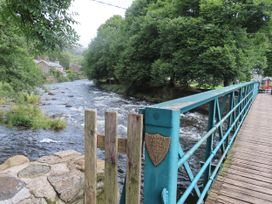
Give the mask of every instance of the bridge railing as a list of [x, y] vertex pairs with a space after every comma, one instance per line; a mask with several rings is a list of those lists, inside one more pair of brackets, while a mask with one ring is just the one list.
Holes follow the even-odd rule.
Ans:
[[[188, 202], [188, 196], [194, 195], [194, 203], [202, 203], [206, 196], [220, 168], [226, 157], [249, 110], [252, 103], [257, 95], [259, 84], [256, 82], [247, 82], [223, 88], [165, 102], [148, 107], [143, 110], [144, 116], [145, 147], [144, 176], [144, 203], [165, 203], [172, 204], [176, 203], [180, 204]], [[200, 140], [195, 143], [189, 150], [184, 151], [180, 143], [180, 138], [184, 136], [180, 130], [183, 122], [180, 116], [182, 114], [204, 105], [208, 106], [208, 117], [207, 132], [204, 133]], [[193, 170], [189, 161], [193, 154], [201, 148], [200, 147], [205, 145], [204, 161], [197, 161], [203, 163], [197, 171]], [[184, 169], [190, 182], [186, 189], [179, 193], [178, 184], [178, 176], [180, 168]]]

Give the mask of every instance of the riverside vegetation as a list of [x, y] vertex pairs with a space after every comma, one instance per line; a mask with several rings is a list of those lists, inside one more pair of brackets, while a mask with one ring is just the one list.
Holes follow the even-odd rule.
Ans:
[[[20, 92], [19, 94], [15, 94], [15, 93], [9, 85], [5, 83], [0, 83], [0, 100], [2, 105], [4, 104], [8, 105], [8, 109], [0, 111], [0, 123], [5, 124], [9, 127], [21, 127], [35, 129], [41, 129], [39, 128], [47, 129], [58, 130], [62, 129], [66, 127], [66, 122], [61, 118], [51, 118], [45, 115], [41, 110], [38, 105], [40, 100], [39, 96], [32, 93]], [[9, 90], [7, 94], [6, 90]]]
[[265, 0], [177, 0], [173, 1], [163, 0], [135, 0], [127, 11], [125, 17], [114, 16], [107, 20], [98, 30], [96, 38], [92, 40], [85, 55], [84, 69], [90, 80], [94, 79], [103, 87], [124, 92], [130, 95], [144, 94], [149, 90], [148, 94], [163, 90], [159, 95], [164, 95], [164, 88], [170, 90], [174, 88], [183, 89], [192, 88], [192, 85], [203, 86], [211, 88], [228, 85], [237, 81], [247, 81], [251, 79], [253, 71], [267, 75], [272, 75], [272, 41], [271, 34], [272, 2]]
[[1, 103], [0, 117], [1, 123], [11, 126], [19, 126], [36, 129], [41, 128], [49, 128], [57, 130], [65, 127], [65, 121], [59, 118], [49, 118], [41, 111], [38, 105], [39, 97], [32, 94], [36, 87], [44, 84], [44, 78], [41, 72], [35, 64], [33, 60], [35, 56], [51, 52], [61, 52], [66, 48], [72, 47], [77, 42], [78, 38], [76, 31], [72, 28], [72, 24], [76, 23], [71, 14], [67, 11], [71, 4], [71, 0], [57, 1], [49, 1], [44, 0], [34, 1], [0, 0], [0, 105]]

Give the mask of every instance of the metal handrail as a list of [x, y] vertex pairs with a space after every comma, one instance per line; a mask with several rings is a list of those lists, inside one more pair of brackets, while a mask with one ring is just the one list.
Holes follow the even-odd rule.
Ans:
[[[168, 138], [170, 142], [168, 151], [164, 158], [158, 166], [154, 165], [149, 151], [145, 151], [144, 180], [144, 203], [155, 203], [180, 204], [184, 203], [190, 194], [194, 191], [198, 199], [197, 203], [202, 203], [206, 196], [225, 159], [250, 108], [258, 92], [259, 83], [255, 82], [247, 82], [215, 90], [209, 91], [194, 95], [165, 102], [148, 107], [144, 109], [145, 133], [156, 135], [159, 137]], [[209, 103], [209, 116], [208, 129], [201, 139], [192, 146], [188, 151], [184, 152], [179, 143], [180, 114]], [[205, 144], [206, 140], [206, 157], [203, 165], [198, 171], [196, 175], [193, 174], [188, 161], [193, 154], [199, 149], [201, 145]], [[188, 175], [191, 182], [185, 191], [178, 200], [176, 200], [178, 173], [178, 169], [183, 166]], [[229, 111], [222, 117], [221, 109], [219, 99], [224, 96], [226, 100], [230, 98]], [[221, 148], [222, 154], [213, 171], [211, 168], [213, 158], [218, 154]], [[214, 149], [213, 147], [214, 135], [219, 131], [219, 140]], [[204, 176], [204, 184], [202, 189], [196, 184]], [[223, 131], [223, 124], [228, 121], [228, 128]], [[156, 149], [157, 154], [160, 154], [160, 150]], [[155, 143], [154, 148], [158, 148]]]
[[228, 94], [241, 88], [246, 86], [258, 83], [259, 82], [251, 81], [253, 82], [248, 82], [232, 85], [226, 87], [197, 94], [168, 101], [153, 105], [151, 107], [155, 108], [166, 109], [179, 109], [181, 113], [190, 111], [191, 110], [195, 108], [205, 104], [215, 99]]
[[[217, 145], [215, 149], [212, 151], [209, 157], [203, 165], [197, 174], [192, 182], [186, 190], [180, 199], [179, 198], [178, 204], [180, 204], [184, 203], [184, 202], [192, 191], [194, 187], [197, 183], [204, 172], [220, 148], [223, 144], [226, 138], [234, 127], [237, 122], [238, 122], [239, 118], [242, 114], [245, 109], [246, 111], [246, 105], [235, 120], [234, 122], [225, 134], [224, 136]], [[227, 152], [226, 151], [222, 154], [225, 155], [226, 155]], [[222, 155], [221, 157], [222, 161], [224, 158]], [[248, 101], [247, 104], [251, 103], [251, 101]], [[204, 190], [201, 194], [205, 194]], [[253, 96], [250, 97], [253, 98]], [[242, 116], [245, 117], [245, 116], [246, 115]], [[242, 123], [238, 124], [241, 125], [241, 124]], [[218, 166], [218, 165], [219, 164], [215, 165]], [[191, 149], [193, 149], [192, 147]]]
[[[232, 113], [238, 108], [241, 103], [245, 101], [246, 98], [245, 98], [239, 102], [228, 114], [211, 129], [189, 150], [187, 152], [179, 161], [178, 164], [179, 167], [194, 154], [197, 149], [203, 144], [205, 140], [213, 134], [223, 123], [231, 114]], [[251, 92], [247, 94], [248, 97], [251, 93], [252, 95], [253, 89]], [[241, 114], [240, 112], [239, 116]]]

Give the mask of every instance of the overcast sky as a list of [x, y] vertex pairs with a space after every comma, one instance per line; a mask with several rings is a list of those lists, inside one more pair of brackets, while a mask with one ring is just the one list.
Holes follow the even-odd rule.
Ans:
[[[80, 24], [74, 26], [74, 27], [80, 36], [80, 41], [79, 43], [85, 47], [87, 47], [91, 40], [94, 36], [95, 38], [98, 27], [102, 24], [113, 15], [120, 15], [124, 16], [126, 10], [110, 6], [96, 2], [92, 0], [74, 0], [71, 7], [71, 11], [79, 13], [77, 14], [79, 15], [74, 17], [79, 23]], [[102, 2], [103, 2], [125, 8], [128, 8], [131, 4], [133, 0], [96, 0]]]

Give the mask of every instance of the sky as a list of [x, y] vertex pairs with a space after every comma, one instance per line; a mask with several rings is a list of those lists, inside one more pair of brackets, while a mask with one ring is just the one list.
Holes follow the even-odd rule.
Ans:
[[118, 15], [125, 16], [125, 9], [122, 9], [107, 5], [97, 2], [102, 2], [115, 5], [120, 7], [127, 8], [130, 6], [133, 0], [74, 0], [69, 11], [78, 13], [79, 14], [73, 18], [79, 23], [73, 26], [80, 36], [79, 42], [83, 47], [87, 47], [90, 42], [96, 35], [98, 27], [102, 24], [113, 15]]

